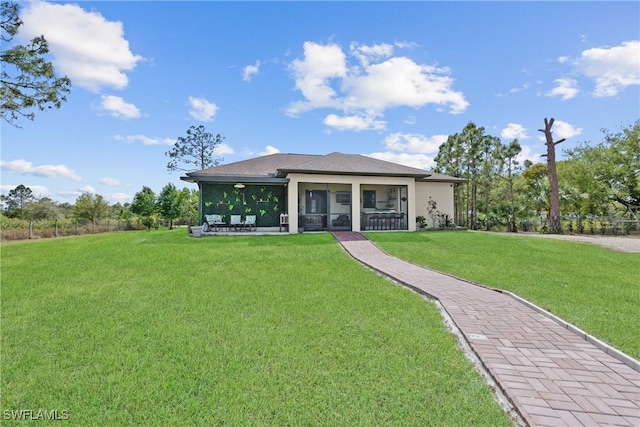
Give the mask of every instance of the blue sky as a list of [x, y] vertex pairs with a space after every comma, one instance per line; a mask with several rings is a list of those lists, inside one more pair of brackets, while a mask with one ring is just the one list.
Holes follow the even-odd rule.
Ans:
[[2, 122], [1, 191], [5, 193], [23, 183], [37, 195], [72, 204], [83, 191], [100, 194], [111, 202], [128, 202], [145, 184], [157, 192], [170, 182], [181, 188], [196, 188], [166, 170], [166, 153], [192, 124], [226, 137], [218, 155], [228, 163], [275, 152], [315, 154], [356, 153], [430, 170], [439, 145], [471, 121], [506, 143], [517, 138], [523, 147], [523, 157], [539, 163], [545, 149], [540, 130], [544, 117], [555, 117], [555, 139], [568, 138], [559, 148], [567, 149], [582, 141], [599, 142], [604, 128], [615, 130], [640, 118], [640, 2], [151, 2], [21, 2], [24, 25], [15, 40], [22, 43], [42, 33], [50, 43], [50, 56], [58, 74], [72, 79], [72, 92], [59, 110], [36, 111], [35, 121], [19, 120], [20, 129]]

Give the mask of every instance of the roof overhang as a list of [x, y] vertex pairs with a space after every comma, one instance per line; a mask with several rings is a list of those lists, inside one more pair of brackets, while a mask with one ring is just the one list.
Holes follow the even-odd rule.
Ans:
[[423, 182], [427, 183], [432, 182], [439, 182], [456, 183], [461, 183], [468, 182], [468, 180], [467, 179], [454, 177], [442, 178], [426, 177], [428, 178], [420, 179], [415, 180], [418, 182]]
[[423, 174], [395, 174], [391, 173], [361, 172], [356, 171], [352, 172], [348, 171], [318, 171], [302, 169], [298, 170], [294, 169], [278, 169], [278, 173], [277, 176], [285, 176], [289, 174], [294, 173], [316, 175], [335, 175], [358, 176], [379, 176], [394, 177], [415, 178], [413, 179], [427, 178], [431, 176], [431, 174], [427, 172]]
[[182, 176], [180, 179], [187, 182], [196, 183], [232, 183], [255, 184], [268, 184], [281, 185], [289, 182], [289, 178], [278, 178], [259, 176], [209, 176], [203, 175], [197, 176]]

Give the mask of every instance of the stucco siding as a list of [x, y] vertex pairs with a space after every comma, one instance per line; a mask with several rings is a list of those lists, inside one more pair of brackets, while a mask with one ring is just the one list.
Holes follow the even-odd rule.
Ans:
[[[452, 183], [442, 182], [417, 182], [415, 186], [416, 196], [416, 216], [424, 216], [427, 220], [427, 224], [429, 228], [434, 227], [434, 221], [429, 214], [428, 209], [428, 201], [430, 196], [436, 203], [436, 210], [453, 218], [454, 218], [454, 188]], [[439, 226], [436, 222], [435, 227]]]

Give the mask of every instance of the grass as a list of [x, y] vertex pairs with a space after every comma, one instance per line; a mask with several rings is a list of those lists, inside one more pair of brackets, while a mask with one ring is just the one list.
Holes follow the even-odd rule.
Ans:
[[273, 236], [224, 236], [190, 239], [185, 230], [119, 233], [2, 244], [1, 328], [1, 409], [4, 425], [12, 425], [5, 411], [33, 410], [66, 411], [68, 425], [421, 425], [511, 425], [507, 417], [444, 326], [437, 308], [418, 296], [387, 281], [351, 260], [328, 234]]
[[640, 254], [618, 252], [595, 245], [505, 234], [451, 231], [447, 232], [394, 233], [368, 233], [369, 237], [386, 251], [409, 261], [492, 287], [510, 291], [536, 304], [637, 359], [640, 358], [640, 341], [638, 333], [640, 322]]

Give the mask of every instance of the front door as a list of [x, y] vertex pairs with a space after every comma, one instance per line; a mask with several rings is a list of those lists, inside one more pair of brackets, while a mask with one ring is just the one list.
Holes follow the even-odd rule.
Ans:
[[305, 215], [303, 215], [303, 227], [307, 230], [321, 230], [326, 228], [327, 204], [327, 190], [305, 190]]

